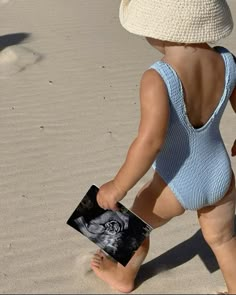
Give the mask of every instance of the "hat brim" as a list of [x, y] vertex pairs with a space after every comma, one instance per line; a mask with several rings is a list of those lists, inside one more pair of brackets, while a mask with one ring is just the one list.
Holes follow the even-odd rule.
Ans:
[[162, 40], [184, 43], [194, 43], [215, 42], [229, 35], [233, 29], [233, 22], [230, 10], [227, 4], [224, 0], [200, 0], [183, 1], [161, 0], [122, 0], [121, 2], [119, 14], [121, 25], [128, 31], [135, 34]]

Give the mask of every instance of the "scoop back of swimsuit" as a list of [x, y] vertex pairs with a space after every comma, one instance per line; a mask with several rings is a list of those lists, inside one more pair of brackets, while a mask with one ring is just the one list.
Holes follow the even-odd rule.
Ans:
[[170, 108], [170, 116], [169, 125], [165, 142], [153, 165], [153, 167], [168, 185], [175, 195], [178, 200], [185, 209], [196, 210], [213, 204], [222, 199], [230, 186], [232, 175], [232, 170], [230, 160], [221, 135], [219, 125], [227, 103], [236, 85], [236, 67], [232, 54], [226, 49], [222, 47], [214, 47], [221, 55], [225, 64], [225, 85], [222, 97], [212, 115], [206, 123], [200, 128], [194, 128], [187, 117], [182, 84], [175, 70], [168, 64], [162, 61], [155, 62], [150, 68], [154, 69], [160, 74], [166, 85], [168, 91]]

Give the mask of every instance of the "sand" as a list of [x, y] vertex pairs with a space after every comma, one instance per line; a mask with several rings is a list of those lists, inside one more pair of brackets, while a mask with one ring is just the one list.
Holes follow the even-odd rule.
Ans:
[[[136, 133], [139, 120], [139, 81], [144, 70], [161, 57], [142, 38], [127, 33], [120, 25], [118, 17], [119, 0], [1, 0], [0, 5], [0, 87], [1, 91], [0, 116], [0, 186], [1, 190], [0, 207], [0, 293], [38, 293], [67, 293], [102, 294], [117, 293], [100, 280], [90, 271], [89, 260], [96, 246], [65, 223], [91, 184], [101, 185], [112, 177], [123, 161], [128, 147]], [[152, 233], [150, 252], [137, 280], [139, 287], [132, 292], [136, 294], [169, 294], [185, 293], [212, 294], [217, 290], [224, 289], [224, 282], [215, 259], [203, 240], [195, 212], [189, 212]], [[228, 107], [222, 122], [222, 133], [229, 152], [235, 138], [236, 122], [234, 112]], [[122, 202], [129, 207], [138, 189], [150, 178], [151, 170], [129, 193]], [[221, 44], [236, 52], [236, 31]], [[229, 2], [236, 20], [236, 3], [232, 0]], [[236, 160], [232, 159], [233, 167], [236, 168]]]

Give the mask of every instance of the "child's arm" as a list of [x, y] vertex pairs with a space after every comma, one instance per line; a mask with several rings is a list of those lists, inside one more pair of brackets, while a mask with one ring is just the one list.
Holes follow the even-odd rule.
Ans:
[[141, 81], [140, 90], [141, 119], [137, 136], [129, 148], [126, 159], [116, 176], [113, 180], [100, 187], [97, 200], [100, 206], [107, 209], [116, 209], [116, 202], [120, 201], [126, 194], [146, 173], [150, 168], [165, 140], [169, 119], [169, 103], [167, 89], [160, 75], [154, 70], [149, 70], [144, 73]]
[[[235, 113], [236, 113], [236, 86], [230, 98], [231, 105]], [[231, 149], [231, 154], [232, 156], [236, 156], [236, 140], [235, 140], [233, 145]]]
[[155, 70], [150, 70], [145, 72], [141, 80], [140, 95], [141, 118], [138, 133], [138, 135], [131, 145], [128, 152], [126, 160], [114, 180], [121, 189], [125, 192], [129, 191], [144, 175], [149, 169], [161, 148], [161, 147], [164, 142], [168, 125], [169, 117], [169, 107], [168, 96], [165, 84], [159, 74]]

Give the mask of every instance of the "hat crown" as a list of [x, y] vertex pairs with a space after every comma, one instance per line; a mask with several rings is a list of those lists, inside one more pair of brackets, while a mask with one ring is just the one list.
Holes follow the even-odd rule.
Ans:
[[120, 21], [124, 28], [131, 32], [136, 34], [163, 40], [171, 41], [175, 42], [192, 43], [215, 42], [224, 37], [230, 34], [233, 28], [233, 22], [230, 10], [225, 0], [140, 0], [122, 0], [120, 7]]

